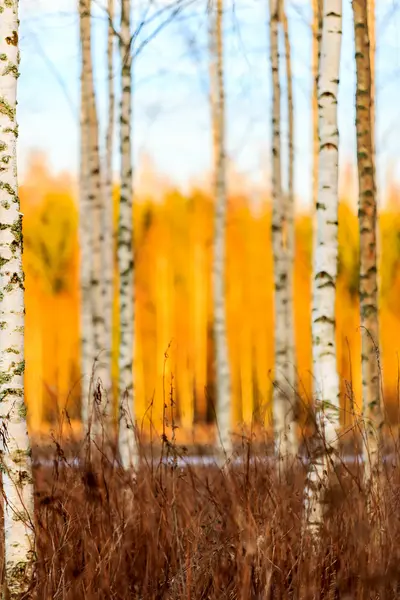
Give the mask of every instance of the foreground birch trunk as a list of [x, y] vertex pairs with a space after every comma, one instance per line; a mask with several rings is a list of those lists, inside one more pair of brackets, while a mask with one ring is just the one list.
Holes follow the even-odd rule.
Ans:
[[227, 338], [225, 281], [226, 277], [226, 224], [227, 202], [226, 176], [225, 133], [225, 100], [223, 58], [223, 0], [217, 0], [211, 8], [211, 31], [214, 31], [215, 41], [212, 47], [211, 58], [211, 106], [214, 149], [214, 179], [215, 201], [214, 260], [213, 264], [214, 292], [214, 336], [216, 359], [216, 411], [219, 441], [223, 451], [223, 455], [227, 456], [232, 450], [232, 443], [230, 435], [231, 423], [231, 378]]
[[274, 295], [275, 377], [273, 393], [273, 414], [275, 450], [278, 456], [287, 457], [295, 453], [295, 431], [292, 425], [294, 390], [290, 385], [294, 381], [290, 374], [289, 353], [289, 336], [287, 331], [289, 310], [289, 285], [288, 270], [290, 266], [285, 238], [288, 232], [286, 218], [288, 203], [285, 199], [282, 191], [281, 160], [281, 132], [280, 128], [281, 118], [281, 96], [279, 66], [279, 46], [278, 42], [280, 18], [280, 0], [270, 0], [270, 56], [272, 80], [272, 198], [273, 202], [272, 219], [272, 241], [274, 265]]
[[82, 428], [85, 435], [88, 430], [91, 411], [91, 396], [90, 385], [92, 374], [94, 354], [94, 345], [91, 298], [91, 267], [92, 223], [91, 216], [89, 174], [89, 121], [88, 98], [89, 89], [88, 78], [91, 61], [90, 54], [90, 11], [86, 0], [79, 0], [81, 52], [81, 103], [80, 158], [79, 209], [80, 274], [81, 303], [80, 308], [81, 344], [81, 370], [82, 374], [81, 413]]
[[339, 380], [337, 372], [335, 330], [335, 306], [338, 248], [338, 155], [339, 137], [337, 117], [337, 109], [342, 27], [342, 0], [325, 0], [324, 4], [320, 67], [318, 85], [319, 131], [320, 148], [319, 153], [319, 186], [317, 208], [317, 237], [315, 246], [312, 321], [313, 364], [315, 385], [316, 419], [318, 434], [321, 438], [319, 449], [312, 457], [305, 493], [305, 506], [308, 525], [313, 532], [317, 532], [323, 520], [323, 494], [330, 463], [329, 454], [336, 449], [339, 424]]
[[131, 44], [131, 5], [130, 0], [122, 0], [121, 9], [120, 44], [121, 68], [121, 84], [122, 88], [121, 101], [120, 129], [121, 177], [117, 247], [119, 283], [120, 331], [119, 362], [119, 383], [120, 405], [118, 445], [121, 462], [125, 469], [135, 465], [137, 457], [136, 439], [134, 425], [134, 387], [133, 374], [134, 352], [134, 258], [133, 235], [133, 203], [131, 130], [132, 126], [132, 67]]
[[379, 344], [378, 301], [377, 261], [377, 212], [374, 151], [373, 146], [373, 124], [371, 70], [368, 28], [367, 0], [353, 0], [357, 84], [356, 91], [356, 118], [359, 195], [360, 273], [360, 300], [362, 347], [362, 388], [366, 438], [363, 447], [366, 477], [368, 481], [372, 470], [377, 466], [379, 433], [382, 419], [381, 408], [379, 362], [377, 349]]
[[0, 321], [1, 332], [0, 341], [0, 416], [2, 424], [2, 447], [1, 452], [4, 504], [5, 558], [5, 583], [9, 595], [4, 591], [2, 597], [18, 598], [27, 591], [30, 581], [35, 550], [33, 524], [34, 516], [32, 468], [24, 399], [24, 275], [22, 265], [22, 217], [18, 193], [16, 144], [17, 140], [16, 106], [17, 80], [19, 73], [19, 58], [18, 35], [19, 28], [17, 0], [0, 0], [0, 51], [3, 63], [0, 78], [0, 165]]

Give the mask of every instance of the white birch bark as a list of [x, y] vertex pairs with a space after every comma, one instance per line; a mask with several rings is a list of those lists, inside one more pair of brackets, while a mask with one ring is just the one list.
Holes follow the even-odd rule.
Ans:
[[81, 118], [79, 204], [79, 232], [80, 254], [80, 286], [81, 290], [80, 311], [81, 345], [81, 413], [82, 428], [84, 435], [88, 431], [91, 409], [91, 397], [90, 384], [92, 376], [94, 353], [94, 346], [92, 312], [91, 295], [91, 259], [92, 229], [91, 210], [89, 192], [90, 188], [89, 181], [89, 142], [88, 79], [90, 64], [90, 14], [86, 0], [79, 0], [81, 54]]
[[226, 224], [227, 202], [226, 176], [225, 131], [225, 99], [223, 57], [223, 0], [217, 0], [212, 4], [210, 13], [211, 29], [215, 36], [215, 44], [212, 49], [210, 59], [212, 63], [210, 72], [215, 74], [211, 79], [210, 85], [215, 87], [215, 92], [211, 91], [211, 98], [216, 98], [211, 107], [214, 141], [214, 185], [216, 206], [215, 213], [213, 276], [214, 282], [214, 329], [216, 384], [216, 410], [219, 444], [222, 459], [230, 454], [232, 450], [231, 431], [231, 378], [227, 337], [225, 280], [226, 276]]
[[[105, 310], [102, 286], [103, 276], [103, 251], [104, 247], [103, 216], [103, 206], [104, 208], [102, 177], [99, 142], [99, 125], [97, 112], [91, 52], [91, 27], [88, 31], [88, 45], [90, 49], [88, 56], [88, 100], [89, 122], [89, 201], [91, 209], [92, 233], [91, 292], [91, 297], [95, 360], [95, 377], [94, 384], [97, 389], [100, 385], [101, 399], [100, 411], [103, 411], [106, 403], [106, 391], [109, 387], [109, 379], [110, 375], [107, 371], [105, 356], [106, 347], [105, 330]], [[90, 15], [91, 11], [92, 0], [85, 0]]]
[[107, 377], [105, 390], [106, 396], [104, 407], [107, 422], [110, 426], [113, 412], [112, 383], [111, 373], [112, 365], [112, 329], [114, 286], [114, 253], [115, 247], [114, 243], [113, 220], [113, 171], [112, 173], [114, 146], [113, 142], [114, 136], [115, 102], [113, 61], [114, 53], [114, 33], [112, 25], [114, 18], [114, 0], [108, 0], [107, 9], [110, 22], [108, 29], [107, 49], [108, 85], [108, 117], [106, 137], [106, 150], [104, 176], [104, 186], [102, 220], [103, 239], [102, 250], [102, 286], [104, 313], [104, 367]]
[[366, 439], [363, 448], [365, 474], [368, 482], [377, 465], [379, 447], [380, 427], [382, 420], [380, 379], [378, 350], [379, 344], [377, 251], [377, 213], [374, 148], [373, 143], [373, 127], [372, 80], [368, 23], [368, 7], [367, 0], [353, 0], [353, 8], [356, 60], [356, 110], [357, 156], [359, 188], [359, 208], [358, 212], [360, 240], [360, 305], [362, 348], [362, 389]]
[[319, 185], [317, 210], [317, 237], [315, 246], [312, 321], [313, 362], [315, 389], [315, 405], [318, 434], [322, 437], [319, 449], [312, 457], [305, 494], [305, 506], [308, 524], [312, 531], [317, 532], [323, 518], [323, 492], [330, 463], [328, 455], [337, 447], [339, 423], [339, 380], [337, 372], [335, 330], [335, 306], [338, 248], [338, 155], [339, 137], [337, 115], [337, 106], [341, 49], [342, 21], [342, 0], [324, 0], [320, 68], [318, 85], [319, 131], [320, 148], [319, 153]]
[[5, 580], [10, 598], [17, 598], [26, 591], [30, 581], [35, 549], [33, 527], [34, 513], [32, 468], [24, 399], [24, 277], [22, 262], [23, 241], [22, 236], [22, 217], [18, 193], [17, 168], [17, 141], [18, 129], [16, 119], [17, 95], [17, 79], [19, 75], [19, 53], [18, 36], [19, 28], [17, 0], [0, 0], [0, 57], [1, 61], [0, 80], [0, 330], [0, 374], [1, 462], [3, 478], [5, 549]]
[[295, 412], [297, 380], [295, 336], [294, 307], [294, 264], [295, 242], [295, 220], [294, 169], [295, 163], [294, 140], [294, 111], [293, 84], [291, 60], [291, 50], [288, 19], [286, 14], [284, 0], [282, 0], [281, 17], [284, 32], [287, 90], [288, 134], [288, 190], [285, 196], [286, 240], [287, 280], [287, 309], [286, 322], [287, 344], [287, 361], [288, 365], [287, 374], [288, 391], [290, 406], [288, 421], [288, 435], [290, 447], [289, 451], [292, 456], [298, 453], [298, 439], [296, 431]]
[[292, 422], [294, 393], [291, 384], [294, 380], [291, 376], [289, 349], [289, 335], [287, 330], [289, 313], [289, 281], [288, 272], [290, 265], [286, 240], [287, 229], [286, 214], [289, 202], [285, 199], [282, 189], [281, 158], [281, 93], [279, 67], [279, 47], [278, 42], [280, 18], [280, 0], [270, 0], [270, 58], [272, 81], [272, 230], [272, 241], [274, 265], [274, 333], [275, 342], [274, 361], [273, 418], [275, 450], [278, 456], [287, 457], [295, 453], [295, 433]]
[[[79, 6], [81, 19], [82, 49], [86, 71], [84, 75], [84, 100], [87, 104], [87, 116], [88, 178], [84, 188], [87, 192], [91, 236], [89, 300], [92, 319], [93, 341], [93, 355], [91, 359], [91, 371], [94, 376], [93, 385], [95, 389], [90, 394], [91, 412], [94, 418], [94, 433], [98, 435], [100, 427], [99, 413], [104, 412], [107, 399], [107, 391], [110, 386], [110, 373], [107, 368], [106, 356], [105, 319], [104, 299], [102, 286], [103, 278], [103, 262], [104, 242], [103, 219], [103, 194], [104, 190], [102, 179], [99, 143], [99, 127], [96, 104], [91, 51], [91, 0], [80, 0]], [[95, 391], [99, 391], [100, 405], [92, 412], [92, 395]]]
[[121, 83], [122, 87], [120, 125], [121, 180], [117, 248], [119, 277], [120, 335], [119, 358], [119, 383], [120, 405], [118, 446], [121, 462], [124, 468], [135, 466], [137, 458], [136, 436], [134, 426], [134, 383], [133, 376], [134, 354], [134, 262], [133, 229], [133, 196], [132, 173], [132, 144], [131, 140], [132, 120], [132, 69], [131, 40], [131, 0], [122, 0], [121, 10], [120, 44], [121, 66]]
[[312, 129], [313, 151], [312, 182], [312, 198], [314, 210], [312, 223], [313, 229], [313, 251], [312, 256], [315, 256], [315, 251], [317, 235], [317, 213], [316, 208], [318, 201], [318, 188], [319, 180], [318, 176], [319, 166], [319, 143], [318, 120], [318, 82], [319, 66], [321, 50], [322, 24], [322, 8], [323, 0], [313, 0], [313, 11], [312, 32], [313, 36], [312, 45], [312, 73], [313, 77], [312, 100]]
[[368, 27], [369, 49], [370, 61], [371, 83], [371, 119], [372, 125], [371, 129], [373, 153], [375, 157], [375, 143], [376, 111], [376, 97], [375, 74], [376, 50], [376, 29], [375, 0], [367, 0], [367, 17]]

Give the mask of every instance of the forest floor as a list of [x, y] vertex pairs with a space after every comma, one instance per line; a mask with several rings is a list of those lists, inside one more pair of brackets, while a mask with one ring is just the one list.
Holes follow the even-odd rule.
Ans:
[[[318, 542], [303, 526], [303, 493], [307, 468], [298, 460], [285, 471], [266, 459], [264, 454], [248, 440], [242, 447], [241, 461], [221, 469], [211, 464], [176, 466], [183, 449], [168, 440], [158, 447], [153, 460], [148, 460], [149, 446], [143, 448], [143, 462], [135, 473], [125, 473], [97, 446], [86, 442], [69, 444], [54, 438], [52, 450], [34, 449], [35, 525], [37, 536], [37, 564], [28, 598], [64, 600], [125, 599], [186, 600], [359, 599], [388, 599], [400, 597], [400, 462], [397, 451], [383, 466], [379, 484], [371, 495], [369, 505], [362, 481], [362, 467], [354, 460], [350, 465], [339, 461], [325, 495], [325, 520]], [[160, 461], [161, 449], [168, 462]], [[71, 466], [71, 457], [79, 459]]]

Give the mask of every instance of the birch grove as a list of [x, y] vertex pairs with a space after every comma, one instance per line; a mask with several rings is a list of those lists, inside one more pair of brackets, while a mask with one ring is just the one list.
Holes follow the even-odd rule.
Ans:
[[26, 593], [30, 582], [35, 549], [33, 508], [34, 504], [31, 453], [27, 429], [26, 410], [24, 399], [24, 326], [25, 322], [24, 295], [24, 274], [22, 264], [23, 241], [22, 236], [22, 216], [18, 192], [17, 167], [17, 144], [18, 128], [16, 119], [17, 99], [17, 80], [19, 76], [19, 25], [17, 0], [0, 0], [0, 52], [2, 59], [2, 68], [0, 76], [0, 237], [0, 321], [1, 325], [0, 346], [0, 384], [1, 450], [4, 508], [4, 529], [5, 583], [8, 593], [4, 590], [2, 597], [19, 598]]
[[226, 457], [232, 451], [232, 443], [230, 435], [231, 423], [231, 379], [227, 338], [225, 281], [226, 275], [226, 223], [227, 201], [226, 177], [225, 130], [225, 99], [223, 57], [223, 0], [216, 0], [211, 5], [210, 15], [211, 31], [215, 40], [210, 57], [212, 63], [211, 70], [211, 103], [212, 125], [214, 145], [214, 181], [215, 207], [213, 278], [214, 306], [214, 329], [216, 384], [216, 414], [220, 445]]
[[360, 271], [360, 305], [362, 348], [362, 386], [363, 408], [366, 438], [363, 446], [366, 475], [368, 479], [377, 462], [379, 446], [379, 433], [382, 419], [378, 347], [379, 341], [378, 302], [377, 257], [377, 212], [374, 153], [373, 142], [373, 122], [370, 47], [368, 29], [367, 0], [353, 0], [356, 67], [356, 120], [359, 199]]
[[[281, 0], [270, 0], [270, 19], [269, 23], [270, 41], [270, 58], [272, 82], [272, 243], [274, 266], [274, 320], [275, 349], [274, 354], [275, 371], [273, 395], [273, 415], [275, 448], [278, 455], [288, 457], [296, 453], [296, 433], [293, 421], [294, 397], [294, 362], [293, 332], [288, 332], [288, 326], [293, 320], [290, 290], [292, 279], [289, 273], [290, 265], [290, 252], [293, 252], [293, 216], [291, 204], [293, 200], [293, 181], [291, 180], [292, 189], [287, 198], [284, 197], [282, 186], [281, 141], [281, 92], [279, 66], [279, 31], [281, 7]], [[291, 224], [287, 219], [288, 208], [292, 215]], [[289, 169], [292, 176], [292, 166], [289, 158]]]
[[339, 381], [337, 369], [335, 330], [335, 307], [338, 251], [338, 160], [339, 137], [337, 110], [342, 29], [342, 0], [325, 0], [323, 10], [321, 50], [318, 85], [319, 127], [319, 181], [318, 200], [316, 208], [317, 218], [317, 238], [314, 247], [314, 275], [312, 317], [313, 367], [314, 372], [316, 424], [320, 441], [319, 449], [312, 457], [305, 494], [305, 506], [308, 523], [312, 530], [317, 531], [323, 519], [323, 492], [331, 462], [330, 458], [337, 446], [339, 422]]
[[120, 193], [117, 246], [119, 285], [119, 308], [120, 330], [119, 361], [119, 384], [120, 404], [118, 446], [121, 462], [125, 469], [135, 465], [137, 458], [136, 438], [134, 426], [134, 385], [133, 376], [134, 354], [134, 258], [133, 235], [133, 195], [132, 172], [132, 144], [131, 140], [132, 122], [132, 65], [131, 42], [131, 0], [122, 0], [121, 5], [120, 47], [121, 73], [120, 145], [121, 161], [121, 188]]

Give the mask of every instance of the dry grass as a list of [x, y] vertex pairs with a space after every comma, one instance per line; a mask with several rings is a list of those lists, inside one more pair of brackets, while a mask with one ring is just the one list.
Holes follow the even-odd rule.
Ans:
[[143, 599], [221, 600], [226, 599], [400, 598], [400, 480], [397, 463], [385, 466], [372, 521], [368, 518], [360, 470], [356, 465], [339, 467], [326, 496], [327, 515], [319, 546], [306, 534], [302, 536], [302, 504], [305, 470], [299, 463], [283, 475], [260, 456], [254, 456], [250, 443], [245, 448], [241, 465], [221, 470], [216, 467], [177, 467], [175, 459], [179, 450], [168, 442], [164, 444], [164, 453], [169, 454], [170, 464], [145, 458], [136, 476], [128, 475], [115, 466], [99, 451], [86, 445], [75, 450], [80, 465], [71, 466], [66, 463], [65, 450], [55, 441], [54, 465], [35, 465], [37, 553], [36, 574], [29, 597], [46, 600]]

